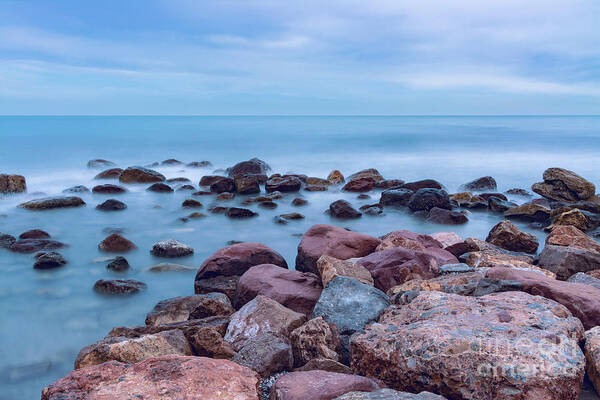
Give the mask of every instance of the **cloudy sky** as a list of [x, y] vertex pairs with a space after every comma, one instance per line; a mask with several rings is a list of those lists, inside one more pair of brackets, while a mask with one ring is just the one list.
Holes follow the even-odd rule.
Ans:
[[270, 0], [198, 0], [80, 1], [0, 0], [0, 114], [457, 114], [600, 114], [600, 0], [312, 0], [292, 1]]

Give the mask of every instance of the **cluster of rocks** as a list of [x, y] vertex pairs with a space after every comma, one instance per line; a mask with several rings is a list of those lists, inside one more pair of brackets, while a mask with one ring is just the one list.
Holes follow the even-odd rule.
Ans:
[[49, 233], [40, 229], [32, 229], [22, 233], [17, 238], [9, 234], [0, 232], [0, 247], [15, 253], [28, 254], [34, 254], [34, 260], [33, 268], [43, 270], [58, 268], [68, 263], [63, 256], [54, 250], [58, 250], [67, 246], [62, 242], [52, 239]]

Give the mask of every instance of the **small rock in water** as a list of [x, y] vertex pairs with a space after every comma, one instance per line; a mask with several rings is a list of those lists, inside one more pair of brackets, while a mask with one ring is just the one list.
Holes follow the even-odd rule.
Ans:
[[196, 189], [193, 185], [187, 184], [181, 186], [176, 190], [179, 191], [195, 191]]
[[494, 178], [490, 176], [486, 176], [474, 180], [465, 184], [461, 186], [461, 189], [467, 191], [477, 191], [494, 190], [497, 188], [497, 184]]
[[122, 172], [119, 178], [120, 182], [125, 183], [149, 183], [162, 182], [166, 180], [165, 176], [153, 170], [143, 167], [135, 166], [128, 168]]
[[151, 192], [162, 193], [170, 193], [174, 191], [169, 185], [162, 183], [154, 183], [154, 184], [147, 188], [146, 190]]
[[212, 163], [208, 161], [201, 161], [197, 162], [191, 162], [185, 165], [188, 167], [193, 168], [203, 168], [212, 166]]
[[209, 207], [208, 211], [214, 214], [225, 214], [228, 210], [228, 208], [226, 207], [219, 206]]
[[197, 268], [187, 266], [178, 264], [168, 263], [160, 263], [149, 268], [149, 271], [154, 272], [192, 272], [197, 270]]
[[277, 208], [278, 204], [272, 201], [263, 201], [258, 204], [259, 207], [267, 209], [272, 209]]
[[8, 194], [9, 193], [21, 193], [27, 191], [25, 177], [18, 175], [14, 175], [0, 174], [0, 193]]
[[132, 294], [140, 292], [142, 290], [146, 289], [147, 285], [142, 282], [134, 280], [98, 280], [94, 285], [93, 289], [97, 292], [103, 294]]
[[397, 189], [389, 189], [385, 190], [381, 193], [380, 204], [384, 206], [406, 206], [414, 192], [412, 190], [396, 188]]
[[90, 168], [97, 168], [114, 166], [117, 165], [113, 162], [103, 159], [94, 159], [89, 161], [88, 160], [87, 167]]
[[439, 224], [455, 225], [464, 224], [468, 222], [467, 216], [461, 212], [456, 212], [441, 208], [435, 207], [429, 211], [426, 221]]
[[230, 206], [225, 213], [227, 217], [232, 218], [238, 219], [243, 218], [248, 218], [258, 216], [258, 213], [256, 213], [248, 209], [243, 208], [231, 207]]
[[107, 227], [102, 230], [102, 233], [107, 234], [112, 234], [116, 233], [118, 234], [122, 234], [126, 232], [126, 230], [125, 228], [115, 227]]
[[118, 272], [122, 272], [128, 270], [130, 267], [128, 260], [121, 256], [117, 256], [116, 258], [107, 265], [107, 269]]
[[303, 206], [308, 204], [308, 201], [304, 199], [297, 197], [299, 198], [295, 198], [292, 202], [292, 205], [297, 206]]
[[94, 177], [94, 179], [100, 180], [101, 179], [118, 179], [123, 172], [123, 169], [119, 168], [112, 168], [101, 172]]
[[187, 199], [182, 202], [182, 207], [185, 208], [199, 208], [203, 207], [203, 204], [200, 202], [194, 199]]
[[294, 212], [294, 213], [281, 214], [280, 217], [286, 220], [297, 220], [306, 218], [302, 214]]
[[214, 182], [210, 185], [210, 191], [217, 194], [225, 192], [234, 192], [235, 188], [233, 179], [225, 177], [219, 177], [219, 179]]
[[428, 211], [435, 207], [450, 210], [453, 208], [448, 195], [447, 192], [441, 189], [427, 188], [417, 190], [411, 197], [407, 204], [410, 210], [415, 211]]
[[15, 237], [11, 235], [2, 233], [0, 231], [0, 248], [8, 248], [11, 246], [17, 241]]
[[64, 190], [63, 189], [63, 193], [85, 193], [90, 192], [90, 189], [83, 185], [78, 185], [71, 187]]
[[98, 185], [92, 188], [92, 192], [94, 193], [103, 194], [116, 194], [125, 193], [126, 189], [120, 186], [116, 185], [109, 184], [106, 184], [102, 185]]
[[62, 255], [56, 252], [44, 252], [36, 254], [36, 260], [33, 266], [35, 270], [36, 269], [50, 269], [57, 268], [66, 264], [67, 262], [62, 256]]
[[48, 250], [53, 250], [61, 248], [65, 246], [65, 244], [54, 240], [48, 239], [20, 239], [7, 248], [11, 251], [19, 253], [32, 253], [37, 251]]
[[349, 202], [345, 200], [338, 200], [330, 204], [329, 209], [332, 217], [343, 219], [351, 219], [360, 218], [362, 215], [362, 213], [353, 208]]
[[310, 185], [307, 186], [303, 189], [310, 192], [316, 192], [327, 191], [328, 189], [326, 186]]
[[506, 191], [507, 194], [517, 195], [519, 196], [528, 197], [532, 197], [532, 194], [528, 191], [524, 189], [518, 188], [514, 188]]
[[37, 199], [20, 204], [19, 207], [31, 210], [46, 210], [60, 208], [67, 208], [84, 206], [86, 204], [81, 198], [77, 197], [51, 197], [47, 198]]
[[161, 240], [152, 246], [151, 254], [157, 257], [166, 257], [171, 258], [188, 256], [193, 254], [194, 252], [193, 248], [174, 239]]
[[96, 209], [103, 211], [118, 211], [123, 210], [127, 208], [126, 204], [118, 200], [114, 199], [109, 199], [102, 203], [97, 205]]
[[340, 184], [345, 182], [345, 179], [342, 173], [338, 170], [334, 170], [328, 175], [327, 180], [333, 184]]
[[273, 177], [266, 182], [265, 189], [267, 193], [271, 193], [275, 191], [283, 192], [296, 192], [300, 190], [302, 183], [300, 179], [294, 176], [289, 176], [287, 177]]
[[221, 192], [223, 193], [219, 193], [216, 197], [217, 200], [222, 201], [226, 201], [234, 199], [235, 195], [234, 193], [226, 192]]
[[48, 239], [52, 236], [46, 232], [42, 230], [38, 229], [33, 229], [22, 233], [19, 237], [19, 239]]
[[107, 252], [113, 252], [118, 253], [127, 252], [132, 250], [136, 248], [135, 244], [130, 241], [119, 234], [115, 233], [110, 235], [101, 242], [100, 242], [98, 246], [99, 250]]
[[161, 162], [160, 164], [164, 166], [172, 166], [183, 165], [184, 163], [176, 159], [170, 158], [172, 159], [168, 159]]

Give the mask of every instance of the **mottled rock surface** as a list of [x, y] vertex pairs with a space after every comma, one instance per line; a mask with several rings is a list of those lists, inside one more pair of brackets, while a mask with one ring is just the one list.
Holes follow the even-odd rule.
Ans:
[[325, 286], [337, 276], [347, 276], [358, 280], [359, 282], [373, 286], [374, 282], [370, 272], [364, 267], [354, 261], [348, 260], [340, 260], [330, 256], [324, 255], [317, 260], [317, 266], [323, 286]]
[[119, 181], [123, 183], [149, 183], [162, 182], [166, 180], [165, 176], [153, 170], [144, 167], [134, 166], [135, 167], [130, 167], [124, 170], [119, 177]]
[[569, 201], [586, 200], [595, 195], [595, 185], [573, 172], [562, 168], [549, 168], [543, 172], [543, 182], [537, 183], [532, 186], [533, 191], [551, 200], [564, 201]]
[[199, 319], [212, 316], [226, 316], [231, 315], [234, 311], [228, 297], [221, 293], [210, 293], [208, 294], [178, 297], [163, 300], [156, 304], [152, 311], [147, 314], [145, 321], [146, 325], [161, 325], [176, 322], [185, 321], [189, 319]]
[[45, 210], [63, 208], [71, 208], [84, 206], [86, 203], [79, 197], [72, 196], [70, 197], [51, 197], [33, 200], [20, 204], [19, 207], [31, 210]]
[[360, 376], [316, 370], [312, 371], [298, 371], [283, 375], [277, 378], [271, 390], [270, 400], [329, 400], [346, 393], [354, 391], [373, 391], [379, 389], [378, 385], [374, 380]]
[[257, 372], [261, 377], [266, 378], [276, 373], [291, 370], [294, 363], [292, 349], [288, 339], [287, 338], [269, 333], [265, 333], [249, 339], [248, 339], [237, 353], [232, 360]]
[[135, 244], [127, 239], [121, 235], [117, 233], [113, 233], [100, 242], [98, 246], [99, 250], [106, 252], [111, 252], [118, 253], [127, 252], [132, 250], [136, 248]]
[[535, 254], [538, 248], [538, 240], [534, 235], [521, 231], [519, 228], [509, 221], [505, 220], [498, 223], [491, 229], [486, 239], [486, 241], [509, 251], [522, 252]]
[[330, 359], [336, 361], [341, 361], [341, 344], [338, 330], [335, 325], [327, 323], [323, 317], [318, 317], [307, 322], [293, 331], [290, 336], [293, 352], [295, 365], [300, 366], [305, 364], [314, 359]]
[[166, 239], [158, 242], [154, 244], [151, 253], [153, 256], [171, 258], [184, 257], [192, 255], [194, 252], [193, 248], [186, 244], [180, 242], [174, 239]]

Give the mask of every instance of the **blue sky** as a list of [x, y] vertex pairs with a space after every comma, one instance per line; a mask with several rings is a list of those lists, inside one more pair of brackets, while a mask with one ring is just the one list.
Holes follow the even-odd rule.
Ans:
[[66, 0], [54, 1], [0, 0], [0, 114], [436, 114], [600, 114], [600, 0], [306, 0], [294, 2], [277, 0], [196, 0], [94, 1]]

